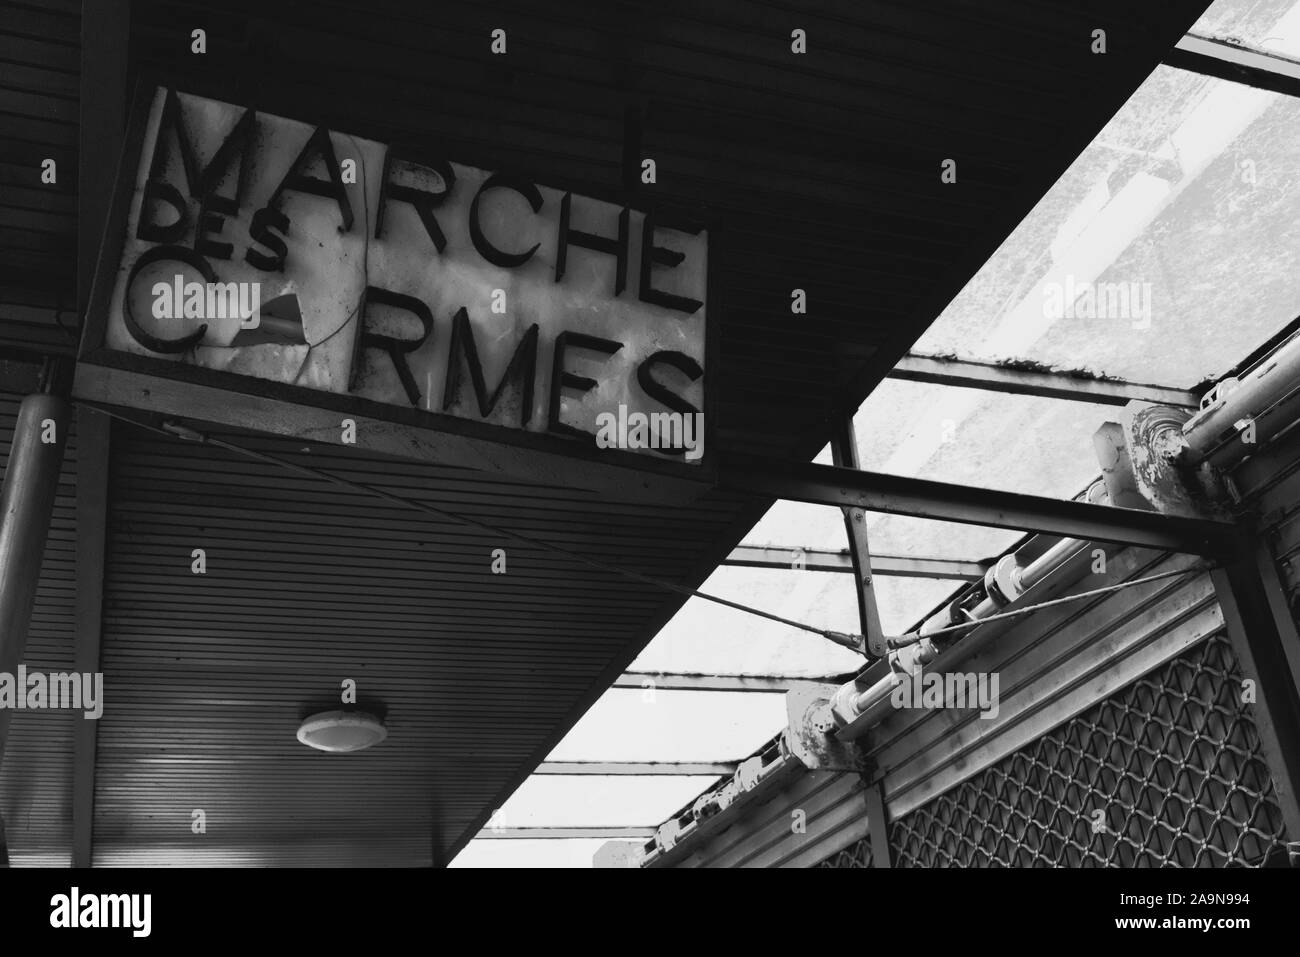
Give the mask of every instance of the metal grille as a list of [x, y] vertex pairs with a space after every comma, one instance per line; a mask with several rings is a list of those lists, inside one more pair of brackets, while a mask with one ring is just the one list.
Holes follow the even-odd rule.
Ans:
[[[1241, 703], [1241, 676], [1230, 643], [1222, 635], [1210, 638], [953, 789], [890, 825], [893, 866], [1223, 867], [1286, 862], [1284, 826], [1248, 703]], [[852, 847], [822, 865], [859, 867]]]
[[870, 837], [868, 836], [850, 845], [844, 849], [814, 865], [815, 868], [867, 869], [873, 867], [873, 858]]

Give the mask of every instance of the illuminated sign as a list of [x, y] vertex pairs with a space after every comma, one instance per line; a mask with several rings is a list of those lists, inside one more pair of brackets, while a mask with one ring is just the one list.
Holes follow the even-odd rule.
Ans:
[[[679, 477], [698, 474], [708, 462], [708, 231], [699, 223], [655, 209], [636, 209], [536, 183], [517, 173], [479, 169], [439, 157], [412, 157], [380, 142], [158, 87], [137, 113], [96, 284], [77, 374], [77, 395], [113, 404], [324, 441], [349, 441], [344, 419], [352, 420], [357, 446], [568, 481], [598, 465]], [[563, 459], [580, 459], [581, 469], [564, 468]]]

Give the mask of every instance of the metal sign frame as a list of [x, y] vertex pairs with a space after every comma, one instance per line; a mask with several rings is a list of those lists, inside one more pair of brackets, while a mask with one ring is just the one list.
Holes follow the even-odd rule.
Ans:
[[[129, 213], [153, 100], [159, 87], [186, 93], [152, 73], [139, 77], [119, 163], [110, 210], [101, 244], [79, 350], [74, 395], [89, 402], [339, 445], [343, 417], [356, 420], [356, 448], [398, 456], [511, 474], [544, 483], [667, 502], [692, 500], [716, 483], [720, 317], [716, 256], [717, 217], [705, 209], [686, 211], [672, 204], [640, 205], [586, 186], [575, 189], [547, 177], [541, 185], [695, 224], [709, 231], [705, 300], [704, 452], [696, 465], [620, 449], [610, 449], [548, 433], [529, 432], [443, 413], [412, 408], [111, 349], [105, 342], [116, 276], [125, 243]], [[411, 163], [429, 160], [428, 151], [409, 150], [380, 139]], [[445, 153], [460, 162], [475, 163], [450, 145]], [[293, 119], [334, 130], [331, 125], [293, 115]]]

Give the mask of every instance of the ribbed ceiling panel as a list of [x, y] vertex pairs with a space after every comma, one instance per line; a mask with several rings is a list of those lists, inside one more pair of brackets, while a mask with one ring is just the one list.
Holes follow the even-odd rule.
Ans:
[[[110, 705], [100, 723], [95, 832], [96, 864], [183, 860], [193, 864], [276, 863], [428, 865], [435, 833], [458, 836], [492, 800], [525, 755], [540, 747], [606, 665], [666, 601], [641, 586], [546, 552], [221, 451], [170, 440], [126, 426], [114, 429], [103, 664]], [[646, 573], [676, 575], [684, 553], [695, 553], [718, 535], [730, 512], [704, 502], [667, 518], [648, 506], [599, 502], [572, 491], [492, 481], [467, 470], [365, 460], [342, 452], [244, 436], [238, 441]], [[311, 712], [340, 706], [341, 681], [356, 680], [359, 700], [384, 714], [391, 737], [377, 748], [354, 756], [311, 751], [294, 739], [299, 721]], [[494, 548], [506, 550], [506, 574], [491, 573]], [[207, 814], [207, 834], [191, 834], [193, 810]], [[193, 549], [205, 550], [207, 574], [192, 573]]]
[[[80, 4], [77, 0], [48, 0], [21, 2], [0, 1], [0, 345], [34, 345], [69, 350], [75, 345], [77, 324], [73, 299], [76, 261], [76, 210]], [[53, 184], [42, 183], [42, 162], [53, 158], [57, 179]]]

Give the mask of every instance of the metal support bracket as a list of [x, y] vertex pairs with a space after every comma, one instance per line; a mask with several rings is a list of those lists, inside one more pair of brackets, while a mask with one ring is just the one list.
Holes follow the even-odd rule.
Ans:
[[863, 774], [871, 771], [871, 763], [853, 742], [840, 741], [835, 735], [836, 725], [830, 713], [831, 698], [838, 689], [839, 685], [816, 682], [801, 682], [791, 687], [785, 697], [787, 716], [786, 744], [791, 754], [810, 770], [848, 771]]
[[[861, 507], [843, 506], [843, 512], [858, 601], [860, 630], [866, 641], [866, 649], [870, 657], [881, 658], [888, 652], [874, 589], [866, 522], [866, 511]], [[837, 416], [833, 424], [831, 447], [833, 464], [838, 467], [856, 469], [860, 467], [852, 413], [844, 413]]]

